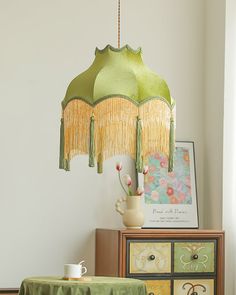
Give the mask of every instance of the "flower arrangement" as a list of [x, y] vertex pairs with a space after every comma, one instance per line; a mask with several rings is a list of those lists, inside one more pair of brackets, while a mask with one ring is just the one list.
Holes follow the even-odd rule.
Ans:
[[[137, 187], [136, 191], [133, 191], [132, 188], [132, 180], [129, 174], [125, 174], [123, 177], [123, 183], [121, 177], [121, 171], [123, 167], [121, 162], [120, 162], [116, 164], [116, 169], [118, 172], [119, 181], [122, 188], [127, 196], [132, 196], [137, 195], [142, 196], [144, 192], [144, 188], [142, 187]], [[143, 168], [143, 172], [142, 172], [145, 176], [148, 172], [148, 167], [146, 164]], [[127, 187], [126, 189], [124, 185], [125, 184]]]

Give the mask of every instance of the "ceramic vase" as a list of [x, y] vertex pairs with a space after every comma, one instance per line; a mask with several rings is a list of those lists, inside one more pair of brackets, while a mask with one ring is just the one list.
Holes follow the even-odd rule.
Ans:
[[[144, 214], [141, 208], [141, 197], [139, 196], [128, 196], [117, 200], [116, 205], [116, 211], [122, 215], [123, 223], [128, 229], [139, 229], [143, 226], [144, 222]], [[121, 203], [125, 203], [125, 207], [123, 210], [121, 207]]]

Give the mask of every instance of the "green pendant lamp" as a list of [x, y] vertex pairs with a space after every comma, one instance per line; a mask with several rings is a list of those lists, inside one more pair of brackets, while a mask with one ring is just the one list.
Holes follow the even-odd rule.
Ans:
[[[96, 48], [94, 61], [88, 69], [73, 79], [67, 89], [65, 97], [62, 103], [62, 111], [60, 141], [60, 159], [59, 168], [70, 171], [70, 160], [77, 154], [89, 154], [88, 162], [90, 167], [96, 166], [99, 173], [103, 171], [103, 161], [110, 157], [117, 155], [129, 155], [135, 159], [137, 172], [141, 172], [146, 158], [152, 153], [161, 152], [169, 157], [169, 171], [173, 170], [173, 159], [175, 140], [175, 128], [174, 119], [175, 103], [171, 96], [167, 83], [148, 68], [143, 62], [140, 49], [134, 50], [127, 45], [120, 49], [120, 25], [118, 25], [118, 49], [108, 45], [102, 50]], [[118, 0], [118, 24], [120, 24], [120, 0]]]

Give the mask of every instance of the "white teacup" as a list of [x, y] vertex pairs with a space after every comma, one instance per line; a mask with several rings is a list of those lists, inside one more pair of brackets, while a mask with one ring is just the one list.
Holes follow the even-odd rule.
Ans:
[[82, 261], [78, 264], [65, 264], [64, 267], [64, 277], [67, 278], [80, 278], [87, 272], [87, 268], [84, 266], [82, 266], [82, 263], [85, 261]]

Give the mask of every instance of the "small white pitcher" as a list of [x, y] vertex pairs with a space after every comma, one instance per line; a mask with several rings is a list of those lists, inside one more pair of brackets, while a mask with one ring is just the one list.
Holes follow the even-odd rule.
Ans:
[[[144, 214], [142, 210], [141, 211], [141, 206], [140, 202], [141, 198], [140, 196], [128, 196], [117, 200], [115, 207], [117, 212], [121, 214], [122, 215], [123, 223], [128, 229], [139, 229], [143, 226], [144, 222]], [[122, 210], [121, 206], [122, 202], [126, 204], [126, 208]]]

